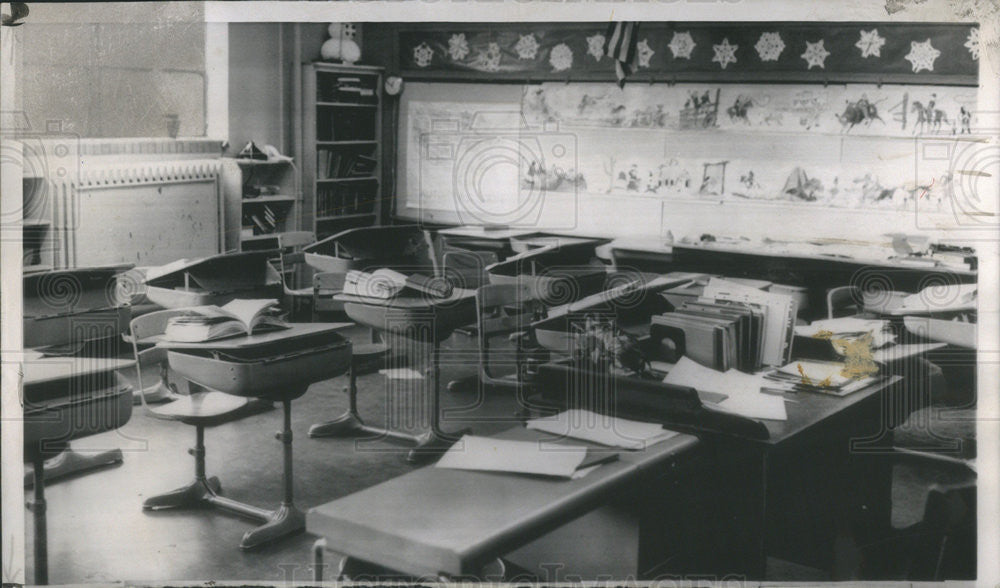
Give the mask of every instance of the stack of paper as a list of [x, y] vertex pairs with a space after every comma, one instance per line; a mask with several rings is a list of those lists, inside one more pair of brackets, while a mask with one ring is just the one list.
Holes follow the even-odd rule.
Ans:
[[571, 409], [558, 414], [554, 417], [547, 417], [531, 420], [526, 423], [527, 428], [562, 436], [566, 436], [609, 446], [630, 449], [640, 449], [675, 436], [677, 432], [665, 430], [659, 423], [646, 423], [608, 416], [580, 409]]
[[762, 393], [763, 376], [746, 374], [734, 369], [722, 372], [705, 367], [686, 357], [682, 357], [664, 378], [664, 383], [695, 388], [696, 390], [723, 394], [728, 397], [717, 404], [707, 404], [704, 406], [756, 419], [787, 420], [784, 398], [777, 395]]
[[517, 441], [465, 435], [445, 453], [437, 463], [435, 467], [453, 469], [504, 472], [570, 478], [589, 472], [591, 468], [579, 469], [592, 463], [585, 463], [589, 451], [585, 447], [555, 446], [545, 446], [537, 441]]
[[875, 381], [875, 376], [851, 377], [845, 374], [845, 363], [799, 360], [780, 368], [767, 376], [767, 387], [777, 389], [792, 391], [817, 392], [839, 396], [844, 396], [861, 389]]
[[872, 347], [878, 348], [895, 341], [895, 335], [887, 330], [890, 321], [867, 319], [852, 317], [837, 318], [813, 321], [810, 325], [800, 325], [794, 327], [796, 336], [813, 337], [821, 333], [828, 333], [837, 338], [851, 337], [872, 334]]

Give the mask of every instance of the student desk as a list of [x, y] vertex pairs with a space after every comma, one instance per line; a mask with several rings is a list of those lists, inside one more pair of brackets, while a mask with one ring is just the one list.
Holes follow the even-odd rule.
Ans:
[[[341, 554], [386, 567], [402, 574], [431, 578], [476, 575], [489, 562], [606, 503], [631, 489], [652, 500], [653, 508], [665, 499], [655, 482], [694, 453], [699, 441], [690, 435], [680, 434], [640, 451], [620, 451], [620, 459], [603, 465], [579, 480], [567, 480], [500, 473], [457, 470], [425, 467], [359, 492], [309, 510], [306, 529], [322, 537], [315, 553], [320, 558], [322, 546]], [[527, 440], [553, 439], [547, 434], [519, 427], [500, 433], [499, 438]], [[640, 571], [645, 567], [644, 553], [653, 558], [660, 549], [640, 545]], [[653, 538], [656, 534], [643, 533], [642, 525], [657, 518], [640, 517], [640, 538]], [[581, 441], [566, 438], [558, 443], [589, 445]], [[322, 573], [322, 565], [315, 566], [317, 577]]]
[[[474, 322], [476, 318], [475, 290], [457, 289], [449, 297], [439, 299], [421, 295], [413, 296], [399, 296], [387, 299], [364, 297], [348, 294], [338, 294], [333, 298], [344, 303], [344, 310], [350, 318], [360, 324], [413, 341], [431, 345], [431, 416], [430, 429], [426, 434], [406, 439], [414, 444], [407, 459], [412, 463], [432, 458], [447, 450], [456, 438], [440, 430], [440, 344], [458, 328]], [[351, 414], [347, 419], [320, 424], [328, 434], [344, 436], [373, 435], [377, 437], [408, 438], [404, 433], [368, 427]]]
[[442, 243], [442, 249], [446, 251], [450, 248], [463, 250], [482, 251], [490, 251], [496, 253], [499, 259], [504, 259], [514, 253], [510, 243], [512, 238], [535, 233], [530, 229], [516, 229], [504, 228], [490, 229], [479, 226], [456, 226], [442, 229], [436, 232]]
[[276, 436], [283, 445], [284, 498], [278, 510], [270, 511], [235, 501], [218, 495], [206, 484], [203, 471], [191, 485], [146, 501], [160, 500], [161, 506], [189, 506], [205, 504], [261, 520], [264, 524], [247, 532], [240, 543], [241, 549], [249, 549], [303, 530], [306, 517], [293, 504], [291, 401], [303, 395], [311, 384], [340, 375], [350, 367], [351, 343], [336, 332], [352, 323], [304, 323], [291, 325], [288, 329], [198, 343], [177, 342], [162, 340], [156, 346], [167, 349], [169, 366], [186, 378], [200, 385], [234, 395], [255, 397], [281, 401], [283, 405], [283, 428]]
[[23, 368], [24, 404], [23, 410], [24, 428], [23, 433], [24, 461], [32, 463], [34, 474], [34, 497], [28, 508], [33, 511], [34, 527], [34, 548], [35, 584], [48, 584], [48, 573], [44, 457], [64, 449], [67, 441], [119, 428], [129, 420], [132, 410], [132, 392], [130, 386], [119, 384], [115, 372], [133, 365], [134, 361], [88, 357], [25, 357]]

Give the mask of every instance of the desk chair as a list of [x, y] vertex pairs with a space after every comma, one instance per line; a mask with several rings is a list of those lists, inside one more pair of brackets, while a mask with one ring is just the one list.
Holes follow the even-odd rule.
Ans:
[[[308, 432], [309, 437], [343, 436], [352, 433], [366, 432], [375, 435], [391, 435], [395, 432], [370, 427], [363, 422], [357, 407], [357, 377], [361, 371], [373, 364], [382, 365], [389, 354], [389, 346], [383, 342], [379, 341], [375, 331], [371, 329], [371, 342], [352, 346], [351, 364], [348, 373], [348, 386], [343, 389], [349, 399], [349, 407], [343, 414], [333, 420], [312, 425]], [[333, 296], [342, 292], [347, 273], [333, 272], [323, 272], [314, 275], [313, 306], [314, 315], [320, 312], [343, 312], [344, 303], [334, 300]]]
[[938, 581], [946, 579], [973, 579], [976, 573], [976, 473], [972, 460], [957, 456], [942, 455], [929, 452], [897, 447], [887, 456], [892, 466], [908, 466], [935, 480], [926, 487], [927, 494], [922, 517], [916, 522], [902, 528], [890, 527], [885, 538], [861, 547], [862, 561], [860, 575], [866, 579], [903, 579], [927, 581]]
[[316, 237], [313, 232], [305, 231], [284, 232], [278, 236], [278, 245], [280, 253], [279, 263], [284, 295], [290, 311], [294, 317], [303, 301], [313, 301], [314, 288], [310, 286], [300, 286], [303, 270], [306, 266], [304, 248], [316, 242]]
[[[530, 323], [539, 319], [541, 310], [536, 296], [537, 290], [530, 284], [483, 285], [476, 291], [476, 301], [478, 348], [478, 373], [471, 380], [456, 380], [448, 383], [448, 391], [457, 392], [470, 385], [477, 386], [482, 385], [493, 389], [502, 388], [515, 390], [521, 402], [532, 363], [538, 365], [547, 359], [547, 354], [536, 345], [532, 346], [532, 337], [530, 333]], [[501, 362], [491, 350], [491, 339], [502, 334], [507, 334], [509, 340], [515, 344], [513, 358], [507, 353]], [[512, 358], [516, 370], [511, 374], [497, 375], [496, 368], [498, 363], [510, 364]]]
[[[189, 452], [195, 457], [195, 480], [188, 485], [166, 493], [146, 499], [143, 504], [144, 511], [193, 505], [202, 501], [206, 496], [220, 494], [221, 486], [217, 477], [206, 478], [205, 461], [204, 429], [226, 417], [230, 417], [248, 405], [248, 399], [206, 389], [193, 390], [187, 395], [178, 395], [170, 402], [157, 406], [148, 405], [144, 395], [140, 395], [144, 411], [154, 418], [181, 422], [196, 427], [196, 446]], [[183, 315], [185, 311], [179, 309], [159, 311], [147, 314], [130, 321], [130, 329], [139, 381], [141, 382], [143, 369], [159, 369], [162, 385], [176, 393], [176, 387], [168, 381], [167, 350], [156, 347], [139, 348], [142, 341], [153, 341], [164, 333], [169, 319], [174, 316]]]
[[[489, 283], [489, 277], [485, 268], [499, 261], [496, 252], [489, 251], [454, 250], [445, 251], [442, 256], [442, 268], [444, 276], [454, 287], [470, 289], [476, 289]], [[470, 337], [477, 335], [474, 327], [456, 329], [457, 332]]]
[[827, 291], [826, 301], [827, 313], [827, 319], [843, 316], [852, 316], [858, 314], [862, 308], [862, 300], [861, 291], [858, 287], [847, 285], [833, 288]]

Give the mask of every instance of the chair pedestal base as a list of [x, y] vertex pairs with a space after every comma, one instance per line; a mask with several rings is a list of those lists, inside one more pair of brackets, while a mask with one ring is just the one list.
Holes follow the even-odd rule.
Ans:
[[[46, 461], [44, 466], [45, 478], [46, 482], [103, 467], [123, 463], [123, 455], [121, 449], [114, 449], [90, 455], [85, 455], [75, 452], [72, 448], [68, 448], [56, 456]], [[24, 477], [24, 488], [32, 487], [34, 483], [34, 472], [26, 471]]]

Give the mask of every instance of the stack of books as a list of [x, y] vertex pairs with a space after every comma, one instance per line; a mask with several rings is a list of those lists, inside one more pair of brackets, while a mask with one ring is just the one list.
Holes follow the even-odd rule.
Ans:
[[356, 296], [383, 299], [388, 299], [398, 296], [406, 290], [427, 295], [436, 298], [446, 298], [451, 295], [453, 290], [450, 284], [446, 281], [417, 274], [407, 275], [387, 268], [383, 268], [370, 273], [356, 270], [352, 270], [347, 273], [342, 293]]
[[736, 369], [747, 372], [755, 371], [764, 365], [779, 366], [790, 361], [797, 303], [794, 297], [783, 293], [767, 292], [743, 284], [712, 277], [699, 298], [681, 302], [674, 312], [652, 317], [650, 335], [659, 341], [670, 340], [679, 354], [686, 356], [703, 365], [721, 371]]

